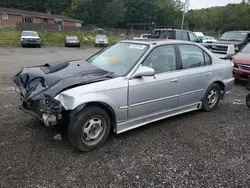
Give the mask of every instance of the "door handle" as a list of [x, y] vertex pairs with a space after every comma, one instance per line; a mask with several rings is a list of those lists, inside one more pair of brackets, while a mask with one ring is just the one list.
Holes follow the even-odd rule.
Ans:
[[177, 83], [178, 81], [178, 79], [175, 79], [171, 80], [171, 83]]
[[210, 76], [212, 75], [212, 72], [208, 72], [207, 75]]

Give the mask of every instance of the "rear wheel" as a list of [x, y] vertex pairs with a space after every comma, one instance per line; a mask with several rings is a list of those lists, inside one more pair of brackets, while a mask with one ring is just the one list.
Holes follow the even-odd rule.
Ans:
[[206, 93], [202, 101], [202, 109], [207, 112], [209, 112], [215, 109], [217, 106], [219, 102], [221, 95], [221, 89], [219, 85], [215, 83], [213, 84], [208, 88]]
[[250, 107], [250, 94], [248, 94], [246, 98], [246, 104], [249, 109]]
[[111, 120], [107, 112], [101, 108], [93, 106], [92, 106], [84, 108], [81, 112], [80, 112], [73, 118], [72, 119], [68, 128], [68, 136], [71, 143], [74, 147], [81, 151], [90, 151], [95, 149], [102, 145], [105, 142], [109, 135], [111, 127]]

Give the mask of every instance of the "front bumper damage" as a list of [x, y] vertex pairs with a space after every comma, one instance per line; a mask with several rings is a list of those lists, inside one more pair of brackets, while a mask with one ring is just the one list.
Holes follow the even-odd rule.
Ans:
[[[21, 110], [25, 113], [30, 115], [41, 120], [44, 124], [46, 127], [50, 127], [51, 128], [58, 124], [63, 122], [65, 117], [63, 108], [60, 104], [59, 102], [55, 102], [55, 100], [52, 101], [54, 101], [53, 103], [50, 99], [46, 102], [43, 101], [45, 100], [35, 101], [24, 101], [21, 95], [21, 103], [20, 110]], [[45, 103], [44, 107], [40, 104]], [[50, 105], [46, 107], [46, 103]]]
[[87, 84], [102, 81], [113, 78], [110, 73], [104, 70], [100, 69], [89, 63], [83, 60], [74, 60], [72, 61], [66, 61], [54, 63], [48, 63], [44, 65], [40, 66], [29, 67], [25, 68], [20, 71], [14, 76], [13, 83], [16, 91], [19, 95], [21, 99], [21, 108], [24, 112], [29, 114], [42, 120], [47, 127], [52, 127], [58, 124], [67, 123], [69, 111], [65, 110], [62, 104], [54, 98], [60, 93], [68, 89]]

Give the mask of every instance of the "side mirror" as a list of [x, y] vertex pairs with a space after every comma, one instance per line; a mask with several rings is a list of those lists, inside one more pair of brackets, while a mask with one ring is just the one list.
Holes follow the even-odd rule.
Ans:
[[136, 78], [144, 76], [154, 76], [155, 74], [155, 70], [153, 68], [146, 66], [142, 66], [138, 68], [138, 69], [132, 77], [132, 78]]

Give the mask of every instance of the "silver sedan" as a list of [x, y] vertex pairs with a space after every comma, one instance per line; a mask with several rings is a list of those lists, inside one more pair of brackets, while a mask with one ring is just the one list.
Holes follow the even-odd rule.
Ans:
[[[206, 48], [200, 44], [189, 42], [173, 40], [124, 40], [102, 50], [86, 60], [76, 60], [55, 65], [44, 65], [40, 67], [25, 68], [15, 77], [15, 82], [23, 99], [22, 106], [26, 112], [36, 116], [43, 120], [46, 126], [53, 126], [62, 122], [66, 123], [68, 127], [68, 137], [73, 146], [82, 151], [89, 151], [98, 147], [106, 141], [111, 130], [118, 134], [162, 119], [200, 109], [208, 112], [214, 110], [219, 102], [234, 86], [234, 79], [232, 73], [232, 64], [224, 60], [220, 59]], [[30, 87], [28, 79], [32, 80]], [[22, 82], [25, 77], [27, 83]]]

